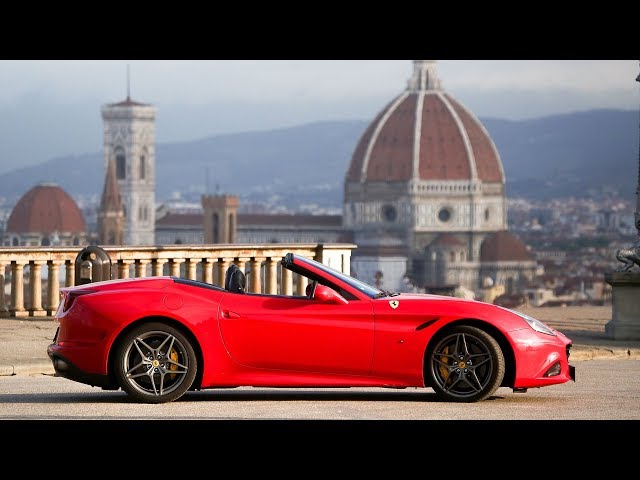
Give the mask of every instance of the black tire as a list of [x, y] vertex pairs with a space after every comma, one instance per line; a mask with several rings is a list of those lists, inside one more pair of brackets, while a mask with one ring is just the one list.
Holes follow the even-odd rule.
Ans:
[[496, 339], [483, 330], [472, 326], [453, 326], [437, 336], [428, 351], [425, 365], [429, 379], [429, 384], [441, 399], [454, 402], [475, 402], [483, 400], [495, 393], [502, 383], [505, 372], [505, 364], [504, 355]]
[[197, 362], [194, 350], [189, 340], [177, 329], [167, 324], [155, 322], [140, 325], [123, 337], [116, 347], [114, 361], [114, 373], [120, 387], [137, 402], [159, 404], [177, 400], [191, 388], [197, 372]]

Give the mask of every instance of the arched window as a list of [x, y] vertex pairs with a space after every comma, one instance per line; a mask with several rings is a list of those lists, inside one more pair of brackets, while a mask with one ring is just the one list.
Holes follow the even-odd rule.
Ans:
[[450, 260], [451, 262], [455, 262], [455, 252], [451, 251], [450, 254]]
[[17, 237], [13, 237], [12, 241], [12, 245], [15, 246], [19, 246], [19, 238]]
[[147, 148], [143, 149], [143, 153], [139, 158], [139, 179], [143, 180], [144, 178], [145, 180], [146, 172], [146, 160], [147, 154], [146, 156], [147, 150], [145, 149]]
[[80, 244], [80, 241], [78, 237], [74, 237], [73, 241], [73, 245], [76, 246]]
[[234, 217], [233, 213], [230, 213], [229, 216], [228, 235], [228, 243], [233, 243], [234, 239], [233, 240], [234, 222]]
[[41, 241], [41, 246], [50, 246], [50, 238], [48, 236], [44, 236]]
[[126, 160], [124, 148], [120, 146], [114, 147], [114, 153], [116, 160], [116, 179], [122, 179], [126, 178]]
[[212, 214], [212, 243], [219, 243], [219, 218], [217, 213]]

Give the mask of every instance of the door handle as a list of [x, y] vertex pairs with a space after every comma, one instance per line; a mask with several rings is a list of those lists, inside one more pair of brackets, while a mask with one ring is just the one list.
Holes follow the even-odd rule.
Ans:
[[223, 317], [226, 318], [231, 319], [240, 318], [240, 315], [237, 313], [227, 310], [223, 310]]

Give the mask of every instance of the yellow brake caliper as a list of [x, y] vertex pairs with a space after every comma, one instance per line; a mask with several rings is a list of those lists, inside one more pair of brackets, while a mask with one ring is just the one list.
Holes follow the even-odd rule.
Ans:
[[[172, 348], [169, 354], [169, 358], [176, 363], [171, 363], [169, 366], [169, 370], [170, 370], [174, 371], [178, 369], [177, 360], [178, 362], [178, 354], [177, 350], [174, 349], [176, 348]], [[176, 376], [176, 374], [171, 374], [169, 378], [173, 380]]]
[[[442, 365], [439, 365], [440, 374], [444, 379], [446, 384], [449, 374], [449, 370], [446, 366]], [[440, 359], [443, 363], [447, 364], [449, 359], [448, 355], [449, 351], [449, 347], [448, 346], [443, 350], [443, 354]]]

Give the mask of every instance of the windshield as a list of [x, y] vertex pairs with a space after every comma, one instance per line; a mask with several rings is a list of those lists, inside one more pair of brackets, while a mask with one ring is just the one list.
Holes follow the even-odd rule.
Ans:
[[391, 295], [391, 292], [384, 291], [379, 289], [330, 267], [311, 259], [299, 256], [296, 256], [296, 260], [300, 260], [312, 264], [319, 269], [341, 280], [371, 298], [383, 297], [384, 296]]

